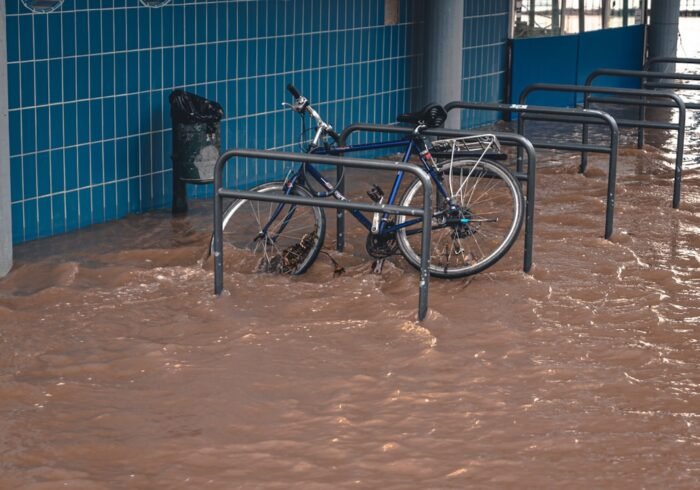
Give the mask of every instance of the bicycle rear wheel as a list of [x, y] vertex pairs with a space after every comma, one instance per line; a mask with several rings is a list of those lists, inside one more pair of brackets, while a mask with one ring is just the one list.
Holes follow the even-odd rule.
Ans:
[[[245, 272], [260, 272], [281, 273], [295, 275], [301, 274], [309, 268], [317, 257], [322, 247], [325, 235], [325, 216], [321, 208], [315, 207], [240, 199], [232, 202], [223, 214], [223, 231], [224, 253], [231, 256], [236, 264], [236, 269]], [[284, 185], [281, 181], [256, 186], [251, 191], [268, 194], [284, 194]], [[312, 197], [305, 188], [295, 187], [290, 194], [297, 196]]]
[[[443, 187], [451, 198], [446, 200], [433, 185], [434, 214], [432, 220], [431, 248], [429, 271], [432, 276], [447, 278], [458, 278], [481, 272], [499, 260], [510, 248], [516, 240], [523, 220], [523, 198], [519, 183], [506, 168], [495, 162], [482, 159], [458, 161], [441, 165], [440, 172]], [[409, 263], [416, 268], [420, 267], [422, 228], [419, 224], [397, 230], [397, 242], [402, 253]], [[400, 205], [423, 208], [423, 194], [422, 183], [417, 180], [408, 187], [401, 200]], [[398, 225], [408, 220], [405, 216], [399, 216]]]

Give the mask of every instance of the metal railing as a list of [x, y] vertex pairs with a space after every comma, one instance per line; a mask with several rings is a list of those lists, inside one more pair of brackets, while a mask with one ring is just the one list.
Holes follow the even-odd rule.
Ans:
[[[576, 93], [584, 94], [584, 105], [585, 109], [590, 102], [600, 102], [624, 105], [635, 105], [639, 107], [652, 106], [676, 107], [679, 112], [678, 123], [652, 122], [641, 119], [636, 120], [626, 119], [615, 119], [618, 126], [623, 127], [650, 128], [676, 130], [678, 137], [674, 181], [673, 208], [679, 207], [683, 154], [683, 144], [685, 132], [685, 122], [686, 106], [683, 100], [676, 94], [643, 89], [616, 88], [585, 85], [543, 84], [533, 84], [524, 88], [520, 95], [520, 101], [523, 105], [530, 94], [537, 91], [552, 91]], [[584, 122], [582, 140], [583, 145], [588, 144], [588, 126]], [[581, 166], [585, 170], [587, 163], [587, 151], [581, 151]], [[666, 104], [648, 100], [648, 98], [669, 99], [672, 103]], [[589, 96], [595, 93], [616, 96], [630, 96], [628, 97], [609, 97], [601, 98]]]
[[[419, 322], [425, 318], [428, 306], [429, 264], [431, 232], [431, 219], [426, 217], [432, 217], [432, 188], [430, 176], [419, 167], [405, 163], [343, 157], [293, 153], [264, 150], [239, 149], [227, 151], [221, 155], [217, 161], [214, 172], [214, 293], [219, 296], [223, 289], [223, 198], [243, 199], [342, 209], [348, 209], [371, 212], [423, 217], [420, 269], [418, 318]], [[422, 209], [402, 206], [363, 203], [322, 198], [285, 195], [273, 195], [248, 191], [231, 190], [223, 188], [223, 170], [230, 160], [237, 157], [281, 161], [306, 162], [340, 167], [344, 166], [377, 170], [402, 171], [414, 174], [422, 182], [424, 198]]]
[[[587, 78], [585, 84], [592, 85], [594, 80], [601, 77], [619, 77], [636, 78], [640, 80], [641, 89], [654, 89], [689, 90], [696, 91], [700, 90], [700, 84], [680, 83], [676, 82], [670, 83], [665, 80], [700, 81], [700, 74], [696, 74], [677, 72], [651, 71], [652, 66], [665, 63], [700, 64], [700, 59], [696, 58], [662, 57], [654, 57], [647, 60], [644, 65], [644, 70], [599, 69], [592, 72]], [[637, 137], [637, 147], [642, 148], [644, 144], [644, 128], [639, 126]], [[686, 110], [700, 110], [700, 103], [684, 100]], [[639, 106], [638, 120], [646, 120], [645, 106]], [[660, 104], [656, 107], [672, 107], [674, 106]], [[674, 200], [674, 208], [678, 207], [679, 201]], [[663, 80], [659, 83], [648, 80]]]
[[[536, 155], [534, 147], [530, 141], [520, 135], [509, 133], [491, 132], [488, 134], [494, 134], [502, 145], [513, 146], [523, 148], [527, 155], [527, 175], [517, 171], [514, 175], [518, 180], [527, 182], [527, 188], [525, 198], [526, 203], [523, 271], [530, 272], [533, 261], [534, 221], [536, 162]], [[409, 135], [413, 133], [414, 129], [409, 127], [363, 123], [357, 123], [346, 127], [340, 135], [339, 147], [346, 146], [348, 138], [353, 134], [359, 132], [404, 134]], [[420, 131], [422, 135], [448, 138], [479, 135], [481, 132], [437, 128]], [[344, 245], [344, 230], [345, 226], [344, 213], [340, 211], [337, 217], [337, 249], [342, 252]]]
[[[535, 148], [575, 151], [587, 151], [608, 154], [608, 182], [604, 236], [608, 240], [612, 234], [613, 227], [616, 179], [617, 155], [619, 136], [619, 130], [616, 122], [613, 117], [606, 113], [601, 111], [586, 109], [560, 108], [511, 104], [480, 103], [472, 102], [456, 101], [448, 103], [445, 107], [447, 112], [454, 109], [473, 109], [506, 112], [516, 112], [522, 114], [518, 121], [517, 133], [524, 136], [524, 125], [525, 119], [572, 123], [594, 123], [607, 125], [610, 130], [610, 141], [608, 145], [593, 145], [577, 143], [560, 143], [542, 140], [538, 141], [530, 140]], [[518, 147], [517, 170], [522, 172], [522, 150]], [[580, 172], [585, 171], [585, 167], [580, 166]]]

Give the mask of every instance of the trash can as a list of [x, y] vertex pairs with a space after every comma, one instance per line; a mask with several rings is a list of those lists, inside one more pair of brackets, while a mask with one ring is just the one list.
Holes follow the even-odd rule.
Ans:
[[173, 214], [179, 214], [187, 212], [186, 183], [205, 184], [213, 181], [215, 164], [220, 154], [220, 121], [225, 113], [218, 103], [179, 89], [172, 92], [169, 97], [173, 130], [173, 148], [172, 152], [173, 168], [173, 197], [172, 210]]
[[220, 104], [194, 94], [179, 89], [172, 92], [169, 97], [173, 130], [173, 154], [172, 152], [174, 178], [186, 183], [204, 184], [212, 182], [215, 164], [220, 154], [221, 139], [220, 134], [220, 122], [223, 117], [224, 112]]

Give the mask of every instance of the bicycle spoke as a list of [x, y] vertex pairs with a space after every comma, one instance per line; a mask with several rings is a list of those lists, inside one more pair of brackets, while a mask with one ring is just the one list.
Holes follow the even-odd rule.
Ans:
[[[432, 220], [430, 274], [446, 277], [462, 277], [482, 270], [498, 260], [511, 245], [517, 236], [522, 219], [522, 199], [519, 185], [501, 165], [485, 160], [478, 162], [471, 161], [456, 162], [443, 166], [443, 188], [449, 193], [450, 205], [437, 210]], [[400, 248], [409, 262], [416, 267], [420, 267], [421, 231], [417, 226], [398, 231], [397, 237]], [[414, 205], [421, 202], [422, 184], [416, 182], [405, 194], [402, 205]], [[406, 219], [400, 218], [398, 222], [402, 223]]]
[[[225, 241], [245, 253], [240, 255], [242, 264], [252, 272], [277, 272], [295, 274], [301, 273], [308, 268], [315, 259], [322, 245], [325, 228], [324, 215], [319, 208], [256, 200], [243, 200], [233, 202], [224, 215], [224, 231]], [[257, 192], [281, 196], [285, 195], [283, 183], [271, 183], [258, 186]], [[308, 192], [300, 188], [294, 188], [291, 193], [308, 197]]]

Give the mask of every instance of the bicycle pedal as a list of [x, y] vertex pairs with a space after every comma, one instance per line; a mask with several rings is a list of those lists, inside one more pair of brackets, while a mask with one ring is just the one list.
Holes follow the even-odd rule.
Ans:
[[384, 193], [380, 187], [375, 184], [374, 183], [371, 190], [367, 191], [367, 194], [373, 202], [377, 203], [381, 203], [383, 199], [384, 195]]
[[385, 261], [384, 257], [379, 259], [375, 260], [372, 265], [372, 273], [375, 274], [380, 275], [382, 274], [383, 266]]

